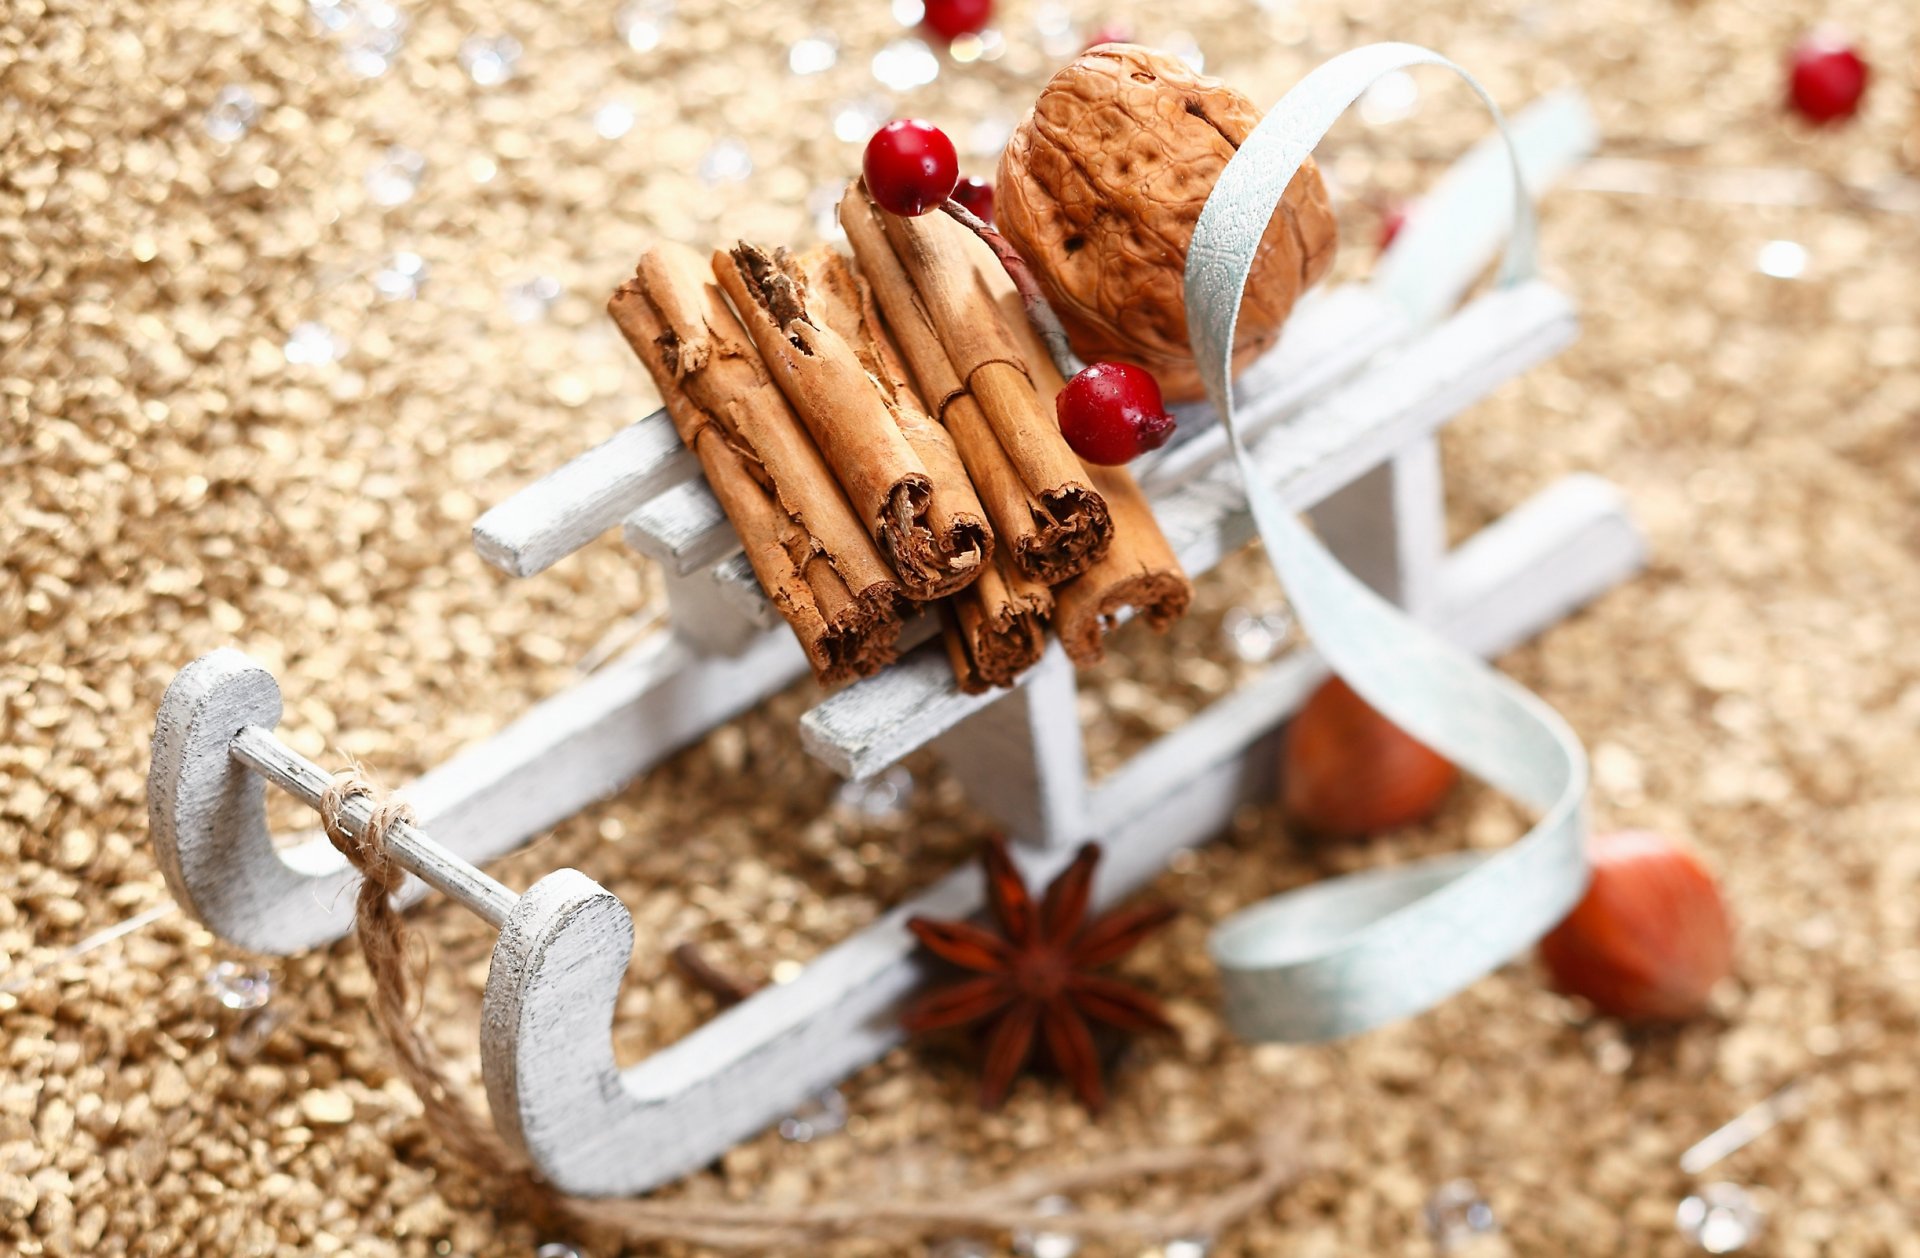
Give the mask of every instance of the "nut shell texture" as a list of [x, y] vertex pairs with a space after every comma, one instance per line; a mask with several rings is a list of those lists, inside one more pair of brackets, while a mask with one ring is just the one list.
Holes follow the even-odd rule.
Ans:
[[[1001, 155], [997, 184], [997, 226], [1032, 266], [1082, 359], [1131, 361], [1153, 372], [1169, 400], [1188, 400], [1203, 395], [1187, 336], [1182, 280], [1187, 248], [1198, 215], [1221, 170], [1261, 117], [1249, 98], [1175, 58], [1130, 44], [1104, 44], [1089, 50], [1051, 79]], [[1236, 373], [1272, 345], [1300, 293], [1324, 276], [1337, 252], [1337, 226], [1319, 170], [1309, 158], [1290, 185], [1265, 235], [1240, 314], [1234, 365]]]

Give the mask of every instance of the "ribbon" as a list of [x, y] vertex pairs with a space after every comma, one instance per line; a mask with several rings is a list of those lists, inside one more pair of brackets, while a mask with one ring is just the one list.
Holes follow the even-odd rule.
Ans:
[[1196, 222], [1184, 274], [1190, 339], [1208, 396], [1221, 417], [1259, 535], [1297, 619], [1330, 667], [1376, 710], [1460, 766], [1538, 811], [1541, 819], [1523, 838], [1498, 852], [1456, 854], [1327, 880], [1255, 904], [1216, 926], [1209, 945], [1222, 974], [1229, 1023], [1246, 1039], [1314, 1041], [1354, 1034], [1427, 1009], [1528, 949], [1576, 905], [1589, 877], [1584, 851], [1587, 764], [1583, 747], [1561, 717], [1534, 695], [1408, 617], [1350, 574], [1262, 481], [1236, 426], [1230, 382], [1231, 347], [1243, 293], [1268, 223], [1301, 163], [1340, 115], [1380, 76], [1420, 64], [1445, 67], [1464, 78], [1491, 111], [1512, 164], [1515, 205], [1500, 281], [1511, 284], [1535, 274], [1535, 221], [1514, 144], [1496, 102], [1469, 73], [1435, 52], [1409, 44], [1385, 43], [1356, 48], [1319, 66], [1289, 92], [1250, 134], [1223, 171]]

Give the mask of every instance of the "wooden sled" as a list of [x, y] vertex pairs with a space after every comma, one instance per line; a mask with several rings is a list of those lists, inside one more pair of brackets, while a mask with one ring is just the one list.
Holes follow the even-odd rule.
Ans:
[[[413, 873], [403, 898], [440, 890], [499, 928], [480, 1025], [484, 1076], [496, 1124], [559, 1189], [586, 1195], [638, 1194], [698, 1168], [897, 1043], [896, 1006], [922, 979], [908, 916], [961, 917], [982, 908], [978, 873], [962, 868], [817, 958], [794, 981], [765, 989], [626, 1071], [615, 1067], [610, 1026], [635, 936], [631, 917], [615, 897], [576, 870], [557, 870], [517, 895], [479, 869], [808, 673], [789, 631], [771, 614], [730, 529], [664, 414], [655, 412], [486, 513], [473, 530], [480, 555], [516, 576], [540, 572], [613, 527], [667, 570], [672, 626], [403, 789], [420, 820], [394, 836], [394, 856]], [[1644, 548], [1614, 489], [1592, 475], [1563, 478], [1455, 549], [1446, 547], [1436, 431], [1455, 414], [1574, 339], [1577, 316], [1566, 297], [1542, 281], [1493, 292], [1454, 309], [1503, 236], [1504, 154], [1484, 144], [1448, 173], [1383, 260], [1373, 280], [1303, 300], [1279, 344], [1241, 379], [1242, 419], [1264, 478], [1305, 512], [1352, 571], [1465, 648], [1492, 656], [1526, 639], [1637, 570]], [[1088, 836], [1106, 845], [1095, 898], [1107, 903], [1156, 875], [1170, 855], [1223, 829], [1237, 806], [1267, 784], [1271, 736], [1325, 675], [1311, 649], [1294, 651], [1091, 785], [1082, 751], [1073, 671], [1056, 643], [1013, 691], [963, 695], [937, 642], [926, 642], [886, 671], [827, 696], [799, 721], [805, 748], [839, 773], [859, 780], [932, 743], [977, 805], [1005, 825], [1031, 878], [1049, 878]], [[157, 717], [150, 782], [151, 834], [178, 902], [226, 941], [284, 955], [328, 943], [351, 929], [353, 873], [321, 835], [276, 848], [264, 818], [266, 782], [316, 806], [330, 776], [276, 738], [282, 698], [272, 675], [229, 648], [190, 663], [169, 687]], [[1201, 406], [1182, 416], [1183, 441], [1136, 467], [1164, 530], [1190, 574], [1203, 573], [1253, 536], [1220, 433]], [[1591, 126], [1579, 97], [1562, 93], [1519, 115], [1514, 126], [1532, 186], [1539, 187], [1590, 147]], [[365, 824], [365, 799], [348, 806], [348, 827]]]

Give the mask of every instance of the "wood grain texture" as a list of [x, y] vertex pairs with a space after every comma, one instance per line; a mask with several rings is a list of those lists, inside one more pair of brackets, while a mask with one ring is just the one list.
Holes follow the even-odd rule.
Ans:
[[697, 475], [698, 464], [680, 440], [664, 410], [658, 410], [558, 468], [483, 514], [473, 527], [473, 543], [478, 554], [490, 564], [516, 577], [535, 575], [620, 523], [629, 512], [661, 493]]
[[673, 629], [691, 650], [703, 657], [733, 657], [748, 649], [755, 639], [770, 626], [759, 622], [757, 614], [741, 606], [722, 589], [713, 572], [709, 570], [685, 575], [667, 574], [664, 581]]
[[[1409, 340], [1415, 329], [1403, 313], [1369, 286], [1357, 284], [1307, 294], [1276, 345], [1235, 379], [1242, 439], [1253, 440], [1312, 403], [1386, 351]], [[1196, 401], [1173, 406], [1177, 429], [1171, 445], [1141, 457], [1129, 465], [1149, 495], [1168, 492], [1210, 469], [1226, 455], [1226, 436], [1209, 401]]]
[[[162, 699], [156, 718], [148, 787], [150, 837], [171, 893], [183, 909], [230, 942], [259, 952], [293, 951], [341, 936], [351, 925], [351, 904], [347, 897], [312, 897], [315, 912], [291, 930], [278, 916], [280, 907], [300, 897], [316, 879], [314, 851], [301, 860], [283, 859], [273, 848], [266, 821], [264, 781], [234, 760], [228, 751], [235, 734], [251, 725], [272, 729], [283, 714], [281, 691], [269, 672], [235, 649], [221, 648], [191, 663], [175, 677]], [[344, 861], [321, 841], [337, 870], [344, 870]]]
[[660, 563], [668, 574], [685, 575], [741, 552], [742, 544], [721, 505], [703, 479], [680, 484], [633, 509], [621, 522], [624, 541], [633, 549]]
[[[1392, 357], [1374, 365], [1251, 446], [1260, 475], [1296, 510], [1306, 510], [1426, 436], [1502, 383], [1566, 348], [1578, 334], [1578, 319], [1566, 298], [1548, 285], [1536, 282], [1490, 293], [1467, 306]], [[1154, 507], [1187, 572], [1202, 573], [1253, 538], [1253, 530], [1235, 468], [1224, 462], [1173, 493], [1154, 496]]]
[[[614, 791], [667, 755], [805, 674], [807, 665], [785, 626], [761, 635], [738, 657], [702, 657], [674, 634], [659, 634], [401, 789], [426, 830], [458, 857], [477, 865], [514, 850], [540, 832]], [[351, 870], [318, 833], [277, 850], [265, 820], [262, 778], [235, 763], [228, 750], [235, 735], [249, 724], [272, 730], [280, 718], [280, 692], [271, 675], [237, 650], [221, 649], [186, 666], [169, 687], [157, 715], [149, 790], [150, 832], [161, 867], [180, 905], [220, 936], [257, 952], [286, 955], [342, 937], [351, 927]], [[399, 898], [410, 903], [426, 893], [424, 884], [411, 879]]]
[[994, 818], [1009, 837], [1022, 842], [1051, 847], [1077, 844], [1088, 836], [1086, 769], [1073, 666], [1056, 641], [1049, 646], [1018, 689], [1003, 690], [986, 709], [943, 735], [936, 744], [944, 762], [959, 781], [968, 798]]
[[1406, 448], [1321, 501], [1310, 512], [1317, 533], [1345, 566], [1367, 585], [1420, 620], [1429, 616], [1435, 596], [1436, 582], [1447, 548], [1444, 492], [1437, 435], [1411, 441]]
[[760, 583], [744, 553], [736, 552], [706, 571], [705, 578], [712, 582], [720, 598], [748, 621], [763, 629], [770, 629], [783, 623]]
[[[497, 1121], [560, 1189], [588, 1195], [639, 1194], [705, 1165], [735, 1143], [777, 1121], [808, 1096], [882, 1054], [899, 1040], [895, 1010], [922, 979], [921, 961], [904, 923], [908, 916], [963, 917], [983, 908], [979, 874], [964, 867], [816, 959], [794, 981], [763, 990], [625, 1072], [615, 1070], [611, 1046], [613, 1011], [632, 946], [632, 920], [613, 897], [574, 871], [560, 871], [528, 889], [503, 930], [488, 982], [482, 1037], [485, 1076]], [[1086, 818], [1107, 847], [1095, 886], [1096, 904], [1109, 904], [1157, 873], [1171, 853], [1214, 835], [1272, 774], [1272, 735], [1325, 674], [1316, 656], [1295, 652], [1144, 750], [1086, 797]], [[1471, 650], [1501, 650], [1613, 585], [1642, 562], [1638, 537], [1611, 488], [1589, 476], [1562, 481], [1462, 547], [1442, 572], [1442, 630]], [[1047, 879], [1071, 857], [1071, 844], [1015, 848], [1031, 880]]]

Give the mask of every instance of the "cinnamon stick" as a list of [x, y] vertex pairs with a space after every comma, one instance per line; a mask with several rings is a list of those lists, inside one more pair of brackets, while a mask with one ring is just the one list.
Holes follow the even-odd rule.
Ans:
[[656, 383], [676, 430], [700, 460], [709, 484], [738, 533], [747, 556], [770, 599], [792, 628], [820, 681], [827, 685], [870, 675], [894, 660], [900, 628], [900, 588], [822, 458], [760, 361], [753, 347], [692, 250], [661, 244], [642, 256], [634, 278], [623, 283], [608, 301], [609, 313]]
[[1039, 661], [1045, 645], [1045, 617], [1054, 604], [1050, 588], [1023, 576], [1002, 557], [998, 557], [978, 581], [943, 604], [943, 640], [958, 683], [964, 693], [977, 694], [994, 687], [1010, 687], [1025, 670]]
[[881, 212], [856, 180], [841, 202], [841, 219], [859, 264], [924, 396], [951, 435], [1013, 567], [1030, 580], [1054, 585], [1084, 571], [1112, 542], [1108, 507], [1061, 436], [1050, 404], [1042, 401], [990, 293], [981, 286], [973, 266], [979, 245], [962, 226], [940, 213], [909, 219]]
[[845, 341], [882, 396], [908, 444], [927, 471], [933, 486], [927, 509], [927, 525], [934, 538], [950, 538], [963, 555], [970, 546], [985, 566], [995, 555], [994, 538], [983, 507], [949, 433], [929, 413], [909, 382], [898, 351], [883, 323], [869, 285], [846, 256], [823, 244], [799, 256], [798, 264], [807, 280], [812, 303], [828, 327]]
[[[1109, 505], [1113, 522], [1113, 545], [1081, 575], [1053, 590], [1053, 624], [1070, 659], [1082, 666], [1098, 663], [1105, 654], [1104, 639], [1125, 609], [1132, 608], [1157, 632], [1163, 632], [1188, 609], [1193, 594], [1191, 585], [1136, 480], [1124, 467], [1086, 465], [1086, 470]], [[1041, 395], [1050, 404], [1065, 384], [1037, 334], [1022, 317], [1010, 325], [1016, 341], [1020, 343]], [[1019, 314], [1022, 300], [1009, 280], [982, 269], [982, 281], [994, 294], [1003, 312]]]
[[[853, 347], [829, 326], [803, 271], [785, 248], [769, 253], [743, 242], [713, 257], [713, 271], [778, 383], [802, 419], [871, 536], [891, 558], [905, 594], [920, 601], [946, 596], [974, 581], [985, 566], [992, 539], [972, 493], [948, 477], [938, 486], [905, 431], [913, 422], [864, 367]], [[973, 504], [972, 518], [964, 518], [967, 502]]]
[[[899, 352], [882, 323], [869, 285], [842, 254], [824, 245], [801, 255], [799, 261], [828, 325], [852, 345], [861, 362], [896, 407], [905, 434], [933, 477], [936, 491], [929, 505], [929, 521], [937, 533], [943, 526], [943, 500], [985, 529], [981, 506], [949, 432], [925, 413], [908, 383]], [[947, 648], [962, 689], [972, 694], [1010, 685], [1039, 659], [1045, 644], [1044, 614], [1053, 606], [1049, 588], [1008, 567], [1003, 552], [995, 551], [979, 578], [941, 603]], [[958, 488], [943, 494], [942, 486]]]
[[1130, 473], [1119, 467], [1089, 467], [1096, 489], [1107, 498], [1113, 515], [1114, 543], [1105, 555], [1080, 576], [1054, 590], [1054, 627], [1068, 656], [1080, 666], [1098, 663], [1104, 656], [1104, 640], [1124, 608], [1132, 607], [1156, 632], [1164, 632], [1188, 610], [1193, 588], [1159, 527], [1147, 499]]

